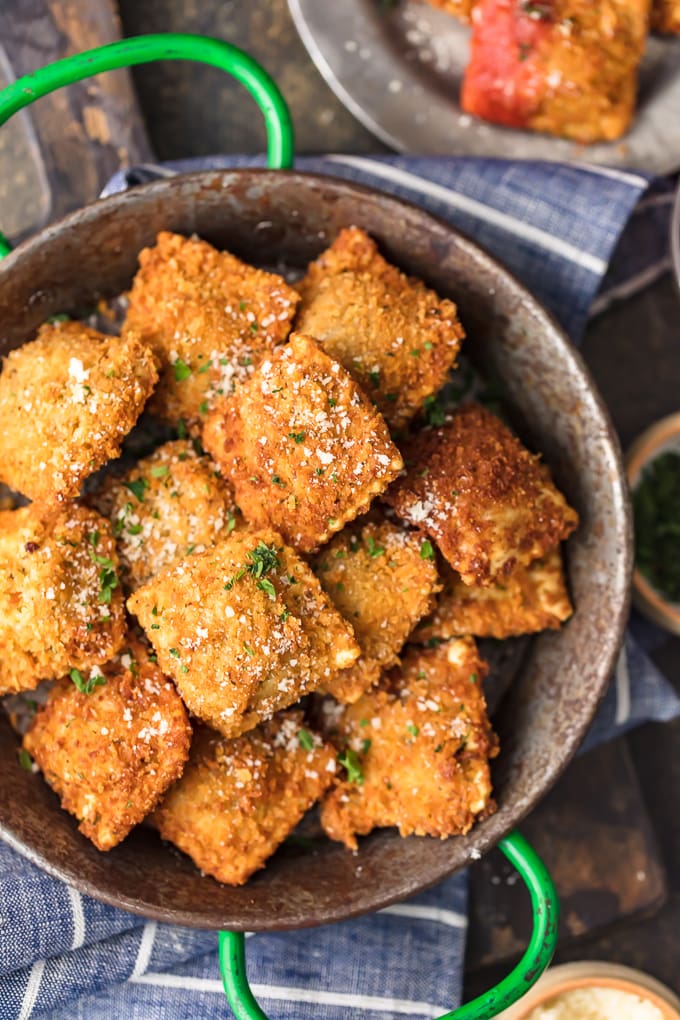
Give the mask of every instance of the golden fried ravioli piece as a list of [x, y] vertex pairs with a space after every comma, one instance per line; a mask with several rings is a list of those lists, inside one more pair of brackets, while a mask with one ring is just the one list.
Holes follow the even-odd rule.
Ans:
[[414, 642], [427, 642], [434, 638], [442, 640], [467, 634], [479, 637], [492, 637], [498, 639], [538, 632], [547, 629], [557, 629], [573, 612], [566, 585], [560, 549], [556, 548], [526, 567], [518, 567], [504, 580], [487, 587], [466, 585], [454, 571], [447, 570], [444, 589], [438, 599], [434, 613], [417, 627], [411, 638]]
[[136, 645], [108, 665], [90, 671], [85, 675], [74, 669], [69, 676], [57, 682], [24, 739], [24, 747], [36, 761], [48, 783], [61, 798], [62, 807], [79, 819], [79, 830], [103, 852], [116, 846], [153, 808], [163, 793], [181, 774], [189, 753], [191, 730], [185, 708], [174, 686]]
[[426, 0], [430, 5], [440, 9], [466, 23], [470, 21], [473, 9], [475, 4], [475, 0]]
[[398, 654], [416, 623], [433, 608], [435, 594], [440, 587], [431, 544], [414, 532], [409, 532], [388, 521], [373, 521], [362, 525], [352, 525], [334, 537], [316, 558], [313, 567], [323, 587], [338, 610], [351, 624], [363, 653], [356, 663], [340, 673], [323, 689], [339, 701], [349, 703], [355, 701], [377, 681], [382, 670], [398, 662]]
[[404, 465], [398, 450], [391, 441], [384, 420], [342, 367], [322, 352], [312, 338], [294, 333], [289, 344], [277, 350], [232, 397], [220, 403], [207, 419], [202, 442], [235, 489], [236, 499], [246, 520], [255, 527], [275, 527], [289, 544], [303, 552], [311, 552], [365, 509], [376, 495], [384, 491]]
[[441, 428], [423, 430], [413, 438], [403, 453], [408, 469], [384, 497], [404, 520], [430, 534], [453, 569], [459, 572], [465, 584], [487, 586], [508, 576], [519, 565], [527, 565], [566, 538], [578, 524], [578, 517], [552, 482], [547, 467], [531, 454], [497, 417], [480, 405], [468, 404], [459, 408]]
[[114, 541], [108, 521], [92, 510], [73, 504], [45, 515], [34, 505], [0, 513], [0, 694], [35, 689], [41, 680], [58, 678], [74, 667], [85, 670], [101, 665], [119, 650], [125, 638], [125, 617], [122, 594], [118, 584], [118, 564]]
[[123, 439], [133, 427], [158, 378], [152, 351], [132, 333], [123, 339], [105, 335], [76, 322], [41, 326], [37, 338], [8, 354], [0, 378], [0, 479], [35, 501], [62, 502], [78, 495], [83, 481], [111, 458], [118, 456]]
[[235, 383], [248, 377], [260, 360], [287, 337], [299, 298], [295, 290], [279, 276], [250, 266], [227, 252], [220, 252], [204, 241], [161, 231], [154, 247], [143, 249], [139, 256], [140, 266], [132, 286], [124, 329], [136, 332], [152, 347], [161, 364], [161, 379], [152, 407], [161, 417], [172, 422], [183, 419], [195, 426], [220, 394], [231, 393]]
[[497, 741], [487, 717], [481, 682], [487, 668], [480, 658], [472, 638], [464, 638], [430, 650], [409, 649], [401, 666], [386, 674], [382, 684], [349, 707], [337, 719], [332, 741], [343, 750], [338, 760], [345, 765], [346, 779], [340, 780], [322, 803], [321, 823], [329, 836], [356, 850], [356, 835], [365, 835], [376, 827], [397, 826], [401, 835], [428, 835], [442, 838], [468, 832], [477, 818], [493, 810], [488, 759], [497, 754]]
[[680, 0], [653, 0], [651, 16], [651, 25], [652, 31], [663, 33], [676, 34], [680, 34]]
[[150, 456], [142, 460], [122, 478], [110, 479], [95, 501], [98, 507], [111, 521], [116, 540], [124, 586], [129, 591], [134, 591], [166, 566], [194, 552], [201, 552], [243, 523], [235, 505], [231, 487], [217, 472], [209, 457], [199, 455], [190, 441], [178, 440], [162, 445]]
[[297, 320], [298, 330], [316, 338], [328, 355], [341, 363], [377, 406], [392, 430], [402, 428], [419, 410], [424, 400], [441, 388], [454, 362], [464, 334], [453, 302], [441, 299], [418, 279], [407, 277], [379, 254], [375, 242], [358, 227], [341, 230], [334, 243], [309, 268], [306, 276], [298, 285], [302, 298]]
[[230, 741], [205, 727], [197, 729], [193, 741], [190, 760], [181, 779], [166, 795], [152, 818], [162, 836], [190, 856], [199, 869], [225, 884], [240, 885], [262, 866], [331, 783], [336, 767], [334, 750], [304, 726], [302, 712], [290, 711], [282, 713], [243, 736]]
[[333, 606], [307, 565], [271, 530], [235, 532], [202, 554], [195, 554], [165, 569], [128, 599], [128, 608], [136, 615], [157, 653], [161, 668], [173, 678], [190, 711], [227, 737], [239, 735], [328, 681], [336, 671], [350, 665], [360, 656], [351, 628]]

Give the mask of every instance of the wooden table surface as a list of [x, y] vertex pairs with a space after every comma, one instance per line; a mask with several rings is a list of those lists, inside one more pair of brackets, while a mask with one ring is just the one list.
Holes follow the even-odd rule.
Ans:
[[[160, 31], [190, 31], [219, 36], [249, 50], [275, 77], [292, 109], [299, 152], [338, 151], [361, 153], [386, 151], [339, 103], [316, 72], [299, 40], [283, 0], [119, 0], [124, 34]], [[145, 141], [131, 125], [120, 124], [120, 110], [131, 106], [129, 82], [120, 74], [99, 80], [67, 101], [46, 100], [35, 125], [46, 148], [52, 207], [34, 202], [37, 177], [17, 160], [33, 143], [29, 129], [18, 131], [0, 149], [0, 209], [17, 214], [20, 231], [90, 199], [116, 162], [148, 155]], [[678, 409], [680, 389], [680, 341], [678, 296], [668, 276], [637, 297], [615, 307], [592, 322], [583, 349], [612, 414], [624, 447], [652, 420]], [[680, 787], [680, 757], [675, 752], [680, 734], [680, 722], [642, 727], [624, 740], [632, 758], [668, 878], [668, 901], [649, 918], [618, 925], [592, 939], [560, 947], [557, 959], [606, 959], [642, 968], [680, 992], [680, 868], [680, 817], [677, 792]], [[262, 123], [242, 89], [214, 69], [178, 64], [159, 64], [135, 70], [134, 79], [152, 147], [161, 159], [221, 152], [261, 152], [265, 146]], [[7, 48], [16, 73], [22, 73], [53, 57], [115, 36], [114, 0], [18, 0], [0, 11], [0, 43]], [[653, 656], [672, 682], [680, 688], [680, 640], [668, 639]], [[466, 998], [478, 993], [508, 968], [472, 968], [466, 972]], [[95, 168], [79, 169], [78, 124], [83, 123], [83, 141], [96, 141]], [[71, 119], [72, 151], [57, 145], [58, 126]], [[107, 143], [108, 124], [125, 143], [116, 149]], [[14, 201], [10, 210], [5, 192], [9, 180]], [[612, 789], [603, 788], [600, 796], [608, 803]], [[104, 111], [103, 119], [90, 112], [93, 106]]]

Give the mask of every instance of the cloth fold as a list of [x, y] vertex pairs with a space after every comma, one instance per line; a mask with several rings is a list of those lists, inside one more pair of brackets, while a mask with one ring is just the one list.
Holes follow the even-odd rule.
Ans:
[[[580, 339], [589, 315], [643, 287], [668, 268], [667, 235], [672, 196], [671, 182], [599, 167], [459, 158], [336, 156], [298, 158], [297, 169], [331, 174], [379, 188], [415, 202], [457, 226], [503, 261], [552, 311], [576, 343]], [[219, 977], [215, 934], [162, 925], [104, 906], [45, 875], [7, 847], [0, 847], [0, 1017], [12, 1020], [47, 1017], [53, 1020], [168, 1020], [218, 1018], [228, 1014]], [[273, 1020], [382, 1020], [431, 1017], [449, 1011], [460, 999], [467, 916], [467, 876], [459, 874], [409, 901], [365, 918], [303, 932], [256, 935], [248, 939], [248, 971], [256, 996]], [[583, 747], [591, 747], [646, 720], [666, 720], [680, 714], [680, 699], [646, 654], [662, 640], [661, 632], [646, 621], [632, 620], [613, 680]], [[156, 177], [205, 168], [264, 165], [261, 158], [232, 156], [132, 168], [114, 176], [103, 193], [111, 194]]]

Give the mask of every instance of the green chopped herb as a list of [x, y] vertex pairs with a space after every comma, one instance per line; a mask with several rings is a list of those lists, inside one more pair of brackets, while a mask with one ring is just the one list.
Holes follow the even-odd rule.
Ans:
[[195, 545], [196, 544], [192, 543], [187, 546], [186, 551], [186, 555], [191, 555], [195, 549]]
[[292, 431], [288, 433], [288, 437], [294, 440], [296, 444], [300, 444], [304, 441], [306, 433], [303, 431], [296, 433]]
[[443, 408], [440, 404], [435, 396], [430, 396], [425, 399], [423, 406], [425, 414], [428, 424], [434, 427], [438, 427], [444, 424], [445, 418], [445, 413]]
[[362, 743], [362, 754], [366, 754], [371, 747], [372, 741], [370, 738], [365, 738]]
[[432, 637], [426, 641], [425, 646], [427, 648], [435, 648], [442, 644], [444, 639], [437, 637]]
[[178, 659], [180, 658], [180, 654], [177, 648], [170, 648], [169, 650], [169, 654]]
[[298, 737], [299, 743], [302, 749], [308, 752], [314, 750], [314, 740], [312, 735], [305, 729], [300, 729], [298, 732]]
[[418, 727], [413, 724], [406, 725], [408, 731], [412, 736], [417, 737], [420, 731]]
[[371, 558], [377, 558], [385, 553], [385, 548], [376, 543], [371, 535], [367, 535], [365, 538], [365, 543], [368, 553]]
[[192, 373], [190, 366], [181, 358], [177, 358], [173, 364], [174, 379], [178, 382], [183, 381], [190, 377]]
[[115, 378], [116, 373], [114, 369], [110, 369], [105, 373], [105, 377], [108, 378]]
[[289, 610], [288, 609], [284, 609], [282, 613], [279, 615], [279, 619], [281, 622], [285, 622], [289, 617], [291, 615]]
[[477, 673], [473, 672], [474, 673], [471, 673], [469, 678], [471, 683], [475, 684], [477, 681]]
[[229, 535], [234, 529], [236, 525], [236, 518], [233, 512], [229, 511], [227, 519], [227, 523], [226, 534]]
[[255, 653], [253, 649], [245, 642], [243, 642], [243, 647], [246, 653], [249, 657], [254, 657]]
[[338, 762], [346, 769], [348, 781], [362, 786], [364, 778], [359, 758], [356, 752], [352, 748], [347, 748], [344, 752], [338, 756]]
[[145, 501], [144, 496], [145, 491], [149, 488], [149, 483], [143, 478], [139, 478], [125, 484], [125, 487], [135, 496], [138, 501], [143, 503]]
[[421, 670], [417, 672], [417, 678], [420, 679], [425, 679], [426, 677], [426, 672], [423, 670]]
[[79, 692], [89, 695], [98, 687], [106, 684], [106, 679], [103, 674], [92, 674], [86, 681], [81, 672], [76, 668], [72, 668], [69, 672], [69, 676]]
[[325, 473], [325, 469], [323, 468], [316, 468], [315, 473], [317, 476], [321, 476]]
[[198, 368], [198, 374], [203, 374], [208, 372], [210, 368], [210, 362], [208, 361], [202, 365]]
[[278, 569], [280, 565], [276, 544], [269, 546], [261, 540], [254, 549], [248, 552], [247, 557], [250, 562], [246, 568], [247, 572], [258, 579], [269, 572]]
[[187, 438], [187, 426], [185, 420], [181, 419], [178, 424], [177, 429], [178, 438], [183, 439]]
[[329, 517], [327, 521], [329, 527], [334, 527], [337, 523], [337, 519], [333, 518], [334, 517]]
[[439, 753], [442, 751], [443, 747], [443, 746], [441, 743], [434, 748], [434, 753]]
[[126, 528], [128, 535], [135, 536], [141, 533], [144, 527], [140, 524], [131, 525]]
[[169, 471], [169, 469], [167, 465], [160, 464], [152, 466], [150, 472], [152, 477], [157, 478], [161, 478], [167, 475]]
[[[250, 356], [246, 356], [241, 359], [240, 365], [244, 367], [248, 367], [252, 365], [252, 359]], [[251, 328], [252, 330], [252, 325]]]
[[365, 727], [369, 725], [369, 720], [367, 719], [362, 719], [358, 722], [361, 727]]
[[156, 630], [160, 629], [160, 625], [156, 623], [152, 624], [150, 629], [152, 629]]
[[412, 350], [411, 349], [410, 354], [411, 356], [419, 358], [421, 353], [419, 348], [417, 348]]
[[329, 398], [328, 402], [330, 407], [333, 408], [337, 406], [337, 400], [333, 398]]
[[203, 400], [199, 406], [199, 412], [201, 415], [205, 415], [208, 413], [209, 407], [207, 400]]
[[240, 311], [244, 311], [247, 307], [247, 302], [243, 300], [239, 302], [239, 309]]
[[331, 481], [335, 484], [339, 483], [338, 482], [338, 477], [336, 472], [333, 472], [330, 477], [331, 477]]
[[423, 347], [424, 349], [428, 351], [433, 349], [433, 343], [429, 340], [424, 342]]
[[286, 487], [286, 483], [282, 480], [278, 474], [274, 474], [272, 477], [272, 483], [280, 487]]
[[429, 560], [434, 559], [435, 555], [434, 550], [432, 543], [428, 540], [424, 540], [421, 544], [420, 551], [420, 558], [424, 560]]
[[257, 322], [255, 321], [254, 321], [250, 323], [250, 332], [254, 334], [257, 333], [259, 327]]
[[397, 401], [397, 394], [395, 393], [387, 393], [385, 396], [388, 401], [393, 402], [393, 403]]
[[643, 470], [641, 477], [632, 495], [635, 529], [635, 555], [637, 568], [656, 590], [672, 602], [680, 602], [680, 453], [670, 450], [653, 459]]
[[378, 369], [372, 369], [368, 374], [370, 380], [373, 386], [376, 390], [380, 384], [380, 374]]
[[21, 748], [18, 753], [18, 758], [20, 766], [25, 770], [31, 772], [33, 769], [33, 759], [26, 749]]
[[155, 605], [152, 608], [152, 612], [151, 610], [153, 617], [158, 616], [158, 609], [157, 605]]
[[257, 588], [263, 591], [268, 595], [270, 599], [275, 600], [276, 598], [276, 591], [272, 582], [267, 578], [261, 578], [257, 583]]

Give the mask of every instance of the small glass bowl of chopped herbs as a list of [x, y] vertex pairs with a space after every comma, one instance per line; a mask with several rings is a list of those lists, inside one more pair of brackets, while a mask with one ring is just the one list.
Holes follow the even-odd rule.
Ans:
[[676, 413], [654, 424], [641, 435], [630, 448], [626, 458], [627, 477], [631, 489], [635, 531], [635, 568], [633, 578], [633, 600], [638, 609], [646, 616], [673, 633], [680, 635], [680, 413]]

